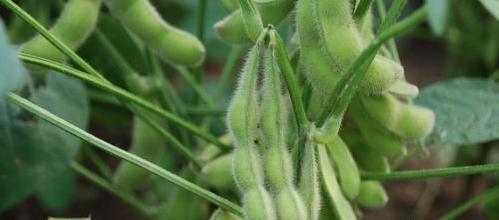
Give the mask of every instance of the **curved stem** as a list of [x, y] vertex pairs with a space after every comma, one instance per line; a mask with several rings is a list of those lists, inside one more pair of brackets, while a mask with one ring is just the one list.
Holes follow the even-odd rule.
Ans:
[[211, 202], [216, 205], [229, 211], [237, 215], [242, 215], [241, 208], [237, 205], [226, 199], [213, 193], [166, 170], [157, 165], [106, 142], [85, 131], [40, 107], [33, 103], [11, 92], [6, 95], [7, 100], [30, 112], [52, 124], [75, 136], [112, 155], [127, 161], [148, 171], [162, 178]]
[[468, 175], [477, 174], [482, 174], [499, 172], [499, 164], [486, 164], [484, 165], [465, 166], [457, 167], [440, 168], [432, 169], [413, 170], [407, 171], [400, 171], [388, 173], [366, 173], [361, 176], [363, 180], [379, 180], [383, 181], [390, 180], [400, 180], [419, 179], [423, 179], [439, 177], [447, 177]]
[[123, 99], [133, 103], [162, 117], [163, 117], [195, 134], [209, 142], [214, 144], [223, 150], [230, 149], [229, 146], [221, 142], [214, 136], [198, 127], [190, 122], [183, 119], [172, 113], [160, 108], [149, 102], [127, 91], [116, 86], [103, 81], [95, 77], [80, 71], [56, 62], [42, 58], [26, 54], [20, 54], [18, 58], [28, 63], [43, 66], [74, 77], [78, 78], [95, 86], [105, 90]]
[[151, 213], [149, 208], [139, 200], [129, 193], [114, 186], [104, 179], [76, 162], [72, 161], [69, 166], [77, 173], [89, 180], [93, 183], [107, 191], [111, 193], [125, 202], [145, 216], [149, 216]]

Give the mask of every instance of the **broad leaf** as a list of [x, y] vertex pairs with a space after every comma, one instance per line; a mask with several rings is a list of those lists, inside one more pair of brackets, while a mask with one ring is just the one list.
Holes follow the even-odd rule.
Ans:
[[[36, 119], [38, 118], [26, 119], [25, 115], [12, 105], [2, 102], [0, 112], [0, 168], [0, 194], [2, 198], [0, 202], [0, 212], [10, 207], [35, 191], [47, 189], [46, 184], [53, 184], [53, 178], [65, 170], [79, 148], [80, 140], [68, 134], [47, 122]], [[51, 72], [46, 75], [46, 85], [34, 91], [32, 95], [31, 100], [53, 113], [82, 128], [86, 127], [88, 116], [88, 104], [86, 92], [81, 82], [61, 74]], [[52, 197], [51, 204], [62, 204], [68, 198], [60, 197]], [[68, 188], [62, 187], [54, 190], [63, 190], [66, 194]], [[59, 202], [53, 200], [59, 198]]]
[[17, 49], [13, 45], [9, 44], [4, 26], [2, 20], [0, 19], [0, 80], [0, 99], [3, 99], [4, 94], [10, 91], [20, 89], [25, 83], [27, 78], [25, 73], [25, 69], [19, 60], [17, 56]]
[[444, 33], [446, 27], [448, 22], [449, 6], [449, 1], [447, 0], [426, 0], [426, 6], [428, 10], [428, 20], [431, 28], [434, 33], [440, 36]]
[[474, 78], [458, 78], [455, 79], [436, 83], [425, 88], [422, 91], [415, 101], [419, 104], [431, 108], [436, 114], [436, 122], [433, 131], [428, 140], [430, 143], [439, 143], [460, 145], [481, 143], [499, 138], [499, 84], [489, 80]]
[[480, 0], [480, 1], [485, 8], [498, 20], [499, 20], [499, 0]]

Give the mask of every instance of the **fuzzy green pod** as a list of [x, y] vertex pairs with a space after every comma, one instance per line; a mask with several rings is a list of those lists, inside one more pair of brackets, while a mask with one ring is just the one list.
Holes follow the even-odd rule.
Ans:
[[337, 139], [338, 133], [340, 129], [342, 120], [342, 118], [330, 117], [331, 118], [327, 119], [322, 128], [317, 131], [314, 138], [317, 143], [325, 144], [333, 142]]
[[359, 168], [365, 171], [376, 172], [382, 172], [386, 173], [390, 172], [390, 167], [386, 158], [378, 151], [374, 150], [366, 144], [361, 135], [359, 131], [355, 130], [348, 128], [350, 129], [342, 129], [340, 136], [344, 141], [349, 148]]
[[264, 178], [263, 161], [253, 140], [257, 137], [257, 122], [258, 118], [256, 88], [258, 73], [260, 66], [260, 60], [262, 52], [261, 46], [262, 42], [258, 41], [257, 43], [249, 53], [248, 58], [238, 82], [237, 88], [228, 109], [227, 122], [227, 126], [234, 139], [235, 147], [233, 155], [233, 162], [232, 169], [233, 177], [238, 187], [243, 195], [243, 206], [245, 218], [250, 220], [267, 219], [276, 219], [276, 215], [271, 196], [264, 186]]
[[[198, 158], [202, 161], [206, 163], [210, 161], [214, 158], [221, 154], [221, 149], [214, 144], [210, 143], [205, 146], [198, 154]], [[227, 145], [232, 146], [233, 140], [232, 135], [231, 137], [230, 133], [226, 133], [218, 138], [218, 140], [222, 143]]]
[[229, 212], [219, 208], [214, 211], [209, 219], [210, 220], [242, 220], [242, 218]]
[[246, 33], [250, 40], [254, 41], [253, 42], [257, 40], [261, 33], [263, 29], [263, 22], [260, 14], [258, 10], [252, 0], [239, 0], [240, 9], [242, 14], [244, 27], [245, 27]]
[[[99, 0], [71, 0], [66, 3], [61, 14], [56, 22], [50, 29], [50, 33], [71, 49], [74, 50], [78, 49], [86, 40], [94, 30], [99, 16], [101, 1]], [[21, 52], [41, 57], [59, 62], [65, 61], [65, 55], [60, 51], [41, 35], [38, 35], [33, 38], [21, 46]]]
[[234, 184], [231, 173], [232, 154], [225, 154], [211, 161], [204, 166], [201, 171], [201, 178], [210, 186], [222, 190], [226, 190], [234, 188]]
[[296, 189], [293, 183], [293, 168], [290, 154], [287, 149], [285, 137], [286, 133], [288, 113], [286, 110], [287, 106], [282, 93], [281, 76], [277, 61], [271, 50], [267, 50], [264, 57], [264, 83], [261, 96], [261, 128], [263, 136], [265, 169], [268, 182], [273, 193], [279, 219], [300, 220], [306, 218], [306, 212], [303, 202]]
[[396, 157], [407, 154], [407, 151], [405, 145], [400, 138], [391, 133], [379, 124], [373, 119], [369, 115], [366, 111], [369, 111], [369, 109], [363, 109], [362, 106], [358, 100], [354, 100], [352, 104], [350, 109], [352, 113], [352, 117], [357, 125], [360, 132], [362, 136], [366, 141], [367, 145], [374, 151], [378, 152], [384, 156], [389, 157]]
[[159, 54], [162, 59], [169, 62], [193, 67], [198, 66], [204, 61], [206, 51], [202, 43], [193, 35], [180, 29], [174, 27], [162, 19], [160, 15], [148, 0], [105, 0], [113, 15], [119, 19], [128, 29], [136, 35], [150, 48]]
[[317, 220], [319, 216], [321, 203], [321, 191], [319, 181], [319, 173], [318, 166], [316, 158], [316, 145], [313, 140], [310, 133], [304, 146], [304, 150], [300, 173], [301, 173], [299, 185], [299, 192], [304, 201], [308, 220]]
[[[330, 61], [333, 67], [331, 74], [342, 74], [353, 62], [360, 54], [367, 44], [363, 39], [352, 17], [352, 10], [350, 1], [338, 0], [313, 0], [313, 15], [317, 29], [316, 31], [319, 36], [319, 40], [325, 45], [325, 50]], [[359, 91], [365, 94], [380, 94], [387, 90], [403, 72], [403, 68], [397, 63], [385, 57], [378, 55], [374, 59], [368, 69], [364, 79], [359, 86]], [[323, 91], [330, 89], [332, 85], [328, 80], [320, 79], [322, 80], [313, 82]], [[310, 25], [315, 23], [308, 23]]]
[[326, 192], [331, 202], [332, 207], [338, 220], [353, 220], [357, 219], [354, 212], [353, 208], [349, 202], [344, 196], [336, 179], [336, 174], [330, 161], [327, 153], [326, 146], [320, 143], [317, 148], [318, 152], [321, 179]]
[[[311, 108], [313, 103], [322, 105], [324, 99], [333, 89], [340, 77], [340, 76], [335, 69], [338, 68], [331, 63], [329, 58], [320, 44], [320, 40], [316, 28], [316, 23], [313, 12], [314, 1], [308, 0], [298, 0], [296, 8], [296, 26], [300, 41], [300, 64], [303, 68], [307, 78], [314, 87], [314, 92], [318, 94], [311, 97], [313, 98]], [[323, 84], [328, 84], [328, 88], [323, 88]]]
[[376, 209], [381, 208], [385, 206], [389, 199], [382, 185], [377, 181], [363, 181], [361, 184], [361, 191], [359, 195], [356, 200], [357, 203], [362, 206], [368, 208]]
[[[165, 205], [159, 211], [159, 215], [155, 218], [158, 220], [172, 220], [170, 219], [181, 220], [204, 219], [209, 215], [209, 203], [205, 200], [179, 187], [175, 187], [169, 195]], [[196, 174], [189, 169], [185, 168], [180, 171], [180, 175], [184, 178], [197, 184], [200, 184], [196, 179]]]
[[433, 127], [435, 119], [435, 114], [430, 110], [426, 108], [410, 104], [404, 103], [396, 99], [393, 95], [387, 93], [380, 96], [362, 96], [361, 99], [362, 106], [371, 118], [382, 125], [391, 132], [404, 139], [415, 139], [422, 138], [429, 134]]
[[392, 95], [388, 93], [378, 96], [366, 96], [362, 95], [358, 96], [360, 101], [360, 108], [367, 112], [371, 118], [375, 120], [376, 122], [388, 127], [392, 126], [397, 120], [399, 114], [400, 108], [400, 102]]
[[390, 87], [389, 92], [394, 95], [398, 97], [409, 99], [411, 99], [415, 97], [419, 94], [419, 90], [417, 86], [414, 85], [409, 83], [402, 79], [399, 79]]
[[245, 192], [242, 199], [245, 219], [250, 220], [254, 220], [269, 219], [267, 220], [277, 219], [275, 216], [275, 210], [274, 210], [272, 198], [265, 188], [262, 186], [257, 187], [253, 187]]
[[233, 44], [243, 44], [251, 41], [250, 40], [246, 33], [244, 25], [244, 20], [241, 11], [237, 10], [232, 13], [221, 20], [214, 24], [214, 30], [221, 39], [228, 43]]
[[347, 146], [338, 135], [334, 140], [326, 145], [330, 156], [333, 160], [338, 176], [339, 183], [343, 193], [348, 199], [352, 200], [356, 198], [359, 193], [360, 189], [360, 182], [361, 182], [359, 170], [355, 161]]
[[[251, 37], [244, 32], [240, 32], [242, 28], [244, 31], [244, 26], [240, 26], [244, 23], [244, 17], [241, 9], [239, 9], [232, 12], [232, 13], [215, 24], [214, 28], [219, 37], [226, 42], [232, 44], [241, 44], [250, 42]], [[271, 24], [276, 26], [287, 16], [292, 9], [294, 5], [292, 0], [247, 0], [253, 2], [257, 10], [261, 16], [263, 27]]]
[[397, 120], [395, 124], [389, 128], [392, 132], [403, 138], [408, 139], [419, 139], [424, 137], [428, 135], [432, 131], [434, 124], [435, 120], [435, 116], [434, 112], [429, 109], [419, 106], [402, 103], [400, 111]]
[[[157, 161], [164, 145], [164, 139], [160, 134], [145, 122], [137, 117], [134, 117], [133, 121], [132, 142], [129, 152], [150, 161]], [[124, 162], [119, 165], [114, 174], [113, 179], [113, 184], [131, 190], [136, 189], [146, 182], [145, 180], [150, 176], [150, 173], [137, 166], [127, 162]]]

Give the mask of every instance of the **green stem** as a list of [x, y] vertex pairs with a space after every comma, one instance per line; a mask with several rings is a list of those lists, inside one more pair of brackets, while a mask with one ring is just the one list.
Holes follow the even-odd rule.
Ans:
[[57, 71], [80, 79], [97, 87], [105, 90], [123, 99], [131, 102], [160, 116], [165, 118], [179, 126], [184, 128], [197, 135], [207, 141], [214, 144], [224, 151], [231, 147], [221, 142], [214, 136], [198, 127], [190, 122], [183, 119], [172, 113], [160, 108], [153, 104], [127, 91], [109, 83], [105, 82], [100, 79], [80, 71], [72, 68], [53, 61], [27, 54], [20, 54], [18, 58], [28, 63], [43, 66]]
[[[387, 43], [387, 45], [391, 54], [392, 58], [393, 59], [398, 62], [400, 63], [400, 58], [396, 44], [394, 39], [390, 39]], [[384, 19], [386, 16], [386, 12], [385, 1], [383, 0], [376, 0], [378, 13], [379, 15], [380, 20], [384, 20]]]
[[72, 161], [70, 164], [70, 166], [73, 170], [79, 174], [92, 182], [103, 189], [111, 193], [138, 211], [145, 216], [149, 216], [151, 213], [150, 209], [144, 204], [126, 191], [125, 191], [114, 186], [104, 179], [100, 177], [94, 173], [76, 162]]
[[428, 169], [405, 171], [399, 171], [388, 173], [366, 173], [362, 175], [362, 180], [378, 180], [382, 181], [393, 180], [421, 179], [433, 178], [438, 177], [447, 177], [468, 175], [492, 173], [499, 172], [499, 164], [486, 164], [484, 165], [462, 166], [458, 167], [438, 168], [432, 169]]
[[293, 69], [289, 61], [288, 57], [284, 43], [282, 39], [279, 35], [275, 29], [270, 32], [271, 40], [273, 43], [273, 53], [276, 57], [284, 79], [289, 93], [295, 117], [299, 126], [298, 130], [302, 132], [306, 130], [308, 126], [309, 122], [306, 115], [304, 106], [302, 100], [300, 87]]
[[109, 180], [111, 179], [113, 174], [111, 169], [97, 154], [93, 149], [94, 148], [86, 147], [86, 146], [82, 148], [82, 149], [85, 154], [96, 167], [99, 171], [105, 178]]
[[204, 102], [211, 108], [217, 107], [213, 100], [208, 94], [206, 90], [193, 78], [191, 73], [189, 70], [184, 67], [177, 65], [174, 67], [179, 75], [194, 91], [201, 99]]
[[95, 30], [95, 35], [100, 44], [101, 45], [108, 51], [110, 55], [114, 62], [112, 63], [116, 64], [119, 68], [126, 76], [138, 74], [137, 71], [130, 66], [126, 60], [115, 47], [110, 41], [104, 33], [97, 28], [96, 32]]
[[271, 46], [273, 50], [273, 56], [276, 56], [277, 61], [286, 84], [290, 98], [293, 110], [297, 124], [298, 144], [296, 147], [294, 158], [296, 158], [295, 163], [295, 169], [296, 175], [299, 181], [301, 169], [301, 161], [304, 150], [306, 139], [306, 133], [309, 127], [309, 122], [307, 118], [304, 106], [300, 88], [291, 64], [289, 61], [288, 57], [284, 43], [282, 39], [279, 35], [276, 30], [272, 29], [270, 32], [270, 40]]
[[354, 62], [342, 76], [340, 80], [327, 100], [326, 106], [318, 122], [318, 126], [322, 126], [328, 117], [342, 118], [342, 116], [354, 95], [357, 88], [360, 82], [364, 77], [367, 71], [367, 69], [377, 53], [380, 47], [386, 42], [392, 38], [406, 32], [417, 25], [426, 20], [427, 10], [425, 7], [419, 9], [405, 19], [381, 32], [369, 45]]
[[484, 192], [483, 192], [471, 199], [462, 204], [448, 212], [439, 218], [438, 220], [450, 220], [455, 219], [470, 209], [474, 207], [478, 204], [482, 202], [486, 202], [490, 201], [499, 197], [499, 187], [496, 186]]
[[[21, 8], [10, 0], [0, 0], [17, 15], [31, 25], [43, 36], [57, 48], [87, 72], [98, 78], [94, 80], [94, 82], [101, 81], [102, 85], [114, 86], [108, 81], [90, 65], [80, 57], [76, 53], [66, 46], [54, 36], [45, 28]], [[217, 145], [222, 149], [228, 149], [228, 146], [220, 142], [217, 138], [194, 125], [171, 113], [159, 108], [152, 104], [137, 97], [134, 97], [138, 105], [143, 107], [160, 115], [196, 134], [208, 141]], [[134, 113], [139, 114], [143, 118], [148, 117], [140, 110]], [[127, 101], [133, 101], [124, 97], [120, 97]], [[126, 105], [127, 107], [131, 107], [130, 105]]]
[[87, 142], [102, 150], [106, 151], [112, 155], [122, 159], [147, 170], [152, 173], [174, 184], [199, 196], [228, 211], [240, 216], [242, 215], [241, 208], [237, 205], [222, 197], [217, 195], [170, 172], [160, 167], [159, 166], [106, 142], [83, 130], [64, 120], [54, 115], [46, 110], [27, 100], [11, 92], [6, 95], [7, 100], [32, 113], [46, 121]]
[[[139, 114], [140, 110], [133, 106], [128, 107], [142, 120], [157, 132], [165, 139], [181, 152], [191, 161], [199, 168], [203, 166], [202, 165], [201, 160], [197, 159], [193, 152], [192, 152], [174, 136], [148, 115], [144, 113]], [[125, 59], [103, 33], [97, 30], [96, 34], [97, 38], [108, 52], [113, 60], [119, 67], [122, 72], [126, 73], [127, 76], [135, 76], [140, 77], [136, 70], [131, 67]], [[141, 88], [131, 88], [131, 90], [138, 90]], [[138, 78], [126, 78], [126, 80], [136, 79]], [[140, 93], [140, 91], [133, 91], [136, 93]]]
[[200, 40], [200, 41], [204, 43], [205, 29], [206, 14], [207, 2], [206, 0], [199, 0], [198, 3], [199, 4], [198, 9], [197, 31], [197, 35]]

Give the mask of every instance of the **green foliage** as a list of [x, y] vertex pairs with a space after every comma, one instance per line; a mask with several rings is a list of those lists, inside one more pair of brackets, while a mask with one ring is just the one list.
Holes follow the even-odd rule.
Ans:
[[498, 99], [499, 86], [496, 82], [482, 79], [472, 78], [459, 78], [451, 80], [435, 83], [423, 89], [420, 95], [415, 101], [419, 104], [431, 108], [436, 114], [436, 120], [435, 127], [428, 141], [434, 143], [456, 144], [459, 145], [481, 143], [499, 138], [499, 129], [495, 128], [499, 124], [498, 107], [494, 105]]
[[[62, 131], [49, 123], [42, 121], [23, 119], [21, 111], [2, 101], [2, 132], [4, 137], [10, 137], [1, 139], [3, 147], [1, 157], [3, 173], [7, 174], [2, 177], [0, 182], [2, 193], [5, 197], [0, 204], [0, 210], [4, 210], [34, 192], [49, 187], [54, 178], [58, 178], [64, 172], [76, 153], [80, 144], [80, 140]], [[51, 72], [47, 76], [45, 86], [35, 90], [31, 96], [31, 100], [80, 127], [86, 128], [89, 111], [86, 92], [82, 84], [78, 81], [57, 73]], [[70, 179], [68, 185], [56, 188], [52, 195], [41, 194], [42, 201], [47, 201], [46, 205], [57, 209], [65, 205], [63, 201], [68, 201], [67, 195], [72, 188]]]
[[[419, 89], [405, 79], [403, 66], [393, 38], [429, 20], [430, 27], [449, 48], [451, 63], [458, 64], [448, 70], [454, 76], [475, 69], [496, 72], [499, 43], [499, 24], [490, 17], [478, 17], [483, 11], [479, 3], [452, 4], [448, 1], [428, 0], [425, 5], [397, 22], [408, 0], [394, 0], [387, 12], [383, 0], [357, 0], [224, 0], [216, 5], [207, 0], [170, 1], [104, 0], [107, 7], [101, 10], [99, 0], [73, 0], [34, 7], [31, 0], [21, 2], [40, 22], [10, 0], [1, 0], [17, 17], [9, 25], [9, 36], [19, 43], [30, 34], [25, 27], [33, 27], [41, 34], [26, 43], [19, 54], [6, 41], [2, 25], [0, 37], [1, 71], [6, 80], [0, 83], [0, 147], [0, 196], [0, 213], [34, 192], [45, 209], [55, 214], [65, 211], [75, 192], [75, 176], [70, 169], [116, 196], [136, 210], [145, 219], [207, 219], [246, 219], [353, 220], [363, 217], [359, 207], [383, 208], [389, 199], [380, 180], [410, 179], [498, 172], [497, 164], [410, 171], [394, 171], [405, 159], [423, 149], [423, 142], [429, 134], [428, 142], [450, 145], [475, 144], [497, 139], [496, 117], [497, 83], [481, 79], [461, 78], [428, 86], [418, 98]], [[102, 140], [84, 130], [88, 121], [89, 105], [84, 85], [62, 74], [75, 77], [105, 92], [91, 93], [96, 105], [112, 105], [114, 109], [129, 108], [133, 123], [131, 148], [126, 151]], [[225, 127], [218, 121], [224, 112], [218, 109], [228, 83], [243, 47], [233, 47], [214, 93], [203, 87], [204, 71], [212, 69], [204, 57], [226, 55], [223, 48], [213, 47], [224, 42], [214, 40], [215, 33], [228, 44], [252, 44], [227, 110]], [[121, 160], [115, 171], [91, 149], [76, 156], [81, 139]], [[457, 216], [480, 201], [488, 202], [492, 197], [479, 195], [443, 217]], [[32, 75], [42, 68], [56, 70], [34, 80], [27, 76], [17, 57], [26, 62]], [[53, 6], [64, 10], [50, 31], [44, 28], [51, 19], [48, 15]], [[105, 177], [100, 177], [76, 161], [87, 158]], [[215, 31], [206, 32], [207, 26], [222, 18], [222, 4], [231, 13], [214, 25]], [[470, 160], [479, 150], [471, 145], [460, 153]], [[497, 13], [495, 2], [481, 1], [492, 14]], [[171, 71], [176, 71], [188, 87], [173, 81]], [[99, 115], [91, 120], [102, 123], [113, 116]], [[289, 35], [281, 38], [276, 27], [283, 27]], [[81, 53], [85, 60], [73, 51], [83, 45]], [[150, 174], [159, 177], [146, 182]], [[495, 204], [489, 201], [487, 209], [493, 209]], [[227, 127], [228, 135], [218, 137]], [[475, 8], [463, 12], [469, 4]], [[171, 184], [163, 184], [160, 179], [168, 180]], [[97, 31], [91, 35], [98, 19]], [[125, 125], [132, 120], [121, 119]], [[483, 103], [492, 103], [484, 109]]]
[[3, 100], [3, 96], [10, 91], [21, 89], [27, 81], [26, 71], [21, 63], [17, 57], [17, 51], [15, 47], [9, 44], [7, 37], [5, 28], [2, 20], [0, 18], [0, 55], [3, 59], [0, 59], [0, 71], [2, 74], [2, 79], [0, 82], [0, 100]]
[[448, 23], [448, 19], [450, 8], [449, 3], [450, 5], [450, 1], [446, 0], [426, 0], [425, 2], [426, 6], [428, 9], [428, 18], [430, 26], [433, 32], [438, 35], [442, 35], [446, 29]]

